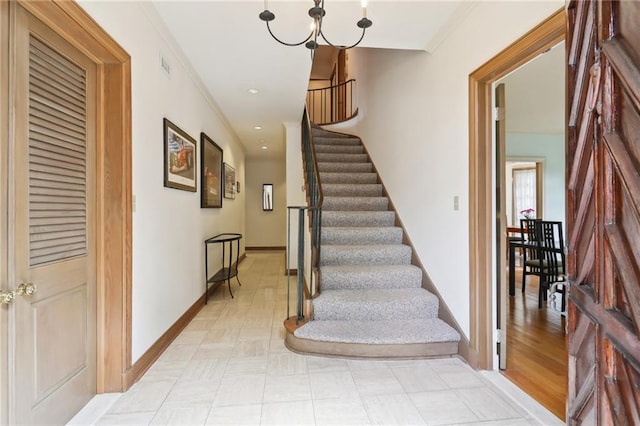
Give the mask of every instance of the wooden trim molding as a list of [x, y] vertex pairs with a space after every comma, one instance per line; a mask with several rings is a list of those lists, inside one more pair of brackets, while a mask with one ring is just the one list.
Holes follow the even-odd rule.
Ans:
[[132, 366], [127, 375], [127, 389], [141, 378], [144, 374], [162, 354], [192, 320], [204, 306], [205, 298], [205, 294], [198, 298], [190, 308], [149, 348]]
[[96, 122], [97, 132], [97, 293], [97, 393], [122, 392], [128, 388], [127, 374], [131, 366], [131, 292], [132, 270], [132, 210], [131, 107], [131, 67], [129, 54], [123, 49], [75, 2], [50, 0], [42, 1], [16, 0], [20, 5], [51, 28], [96, 63], [98, 71], [97, 118]]
[[[179, 335], [205, 305], [205, 294], [203, 293], [171, 327], [132, 365], [127, 374], [127, 389], [141, 378], [144, 374]], [[238, 261], [233, 264], [231, 268], [235, 268], [247, 257], [243, 253]], [[216, 289], [217, 285], [209, 286], [209, 298]], [[224, 284], [225, 281], [220, 281], [219, 284]]]
[[286, 250], [286, 246], [256, 246], [250, 247], [246, 246], [245, 249], [247, 251], [282, 251]]
[[492, 84], [499, 79], [565, 39], [566, 25], [565, 9], [560, 9], [546, 20], [534, 28], [469, 75], [469, 181], [470, 277], [470, 333], [469, 362], [474, 368], [485, 369], [493, 369], [493, 357], [494, 351], [492, 346], [493, 328], [493, 270], [494, 260], [492, 254], [493, 241], [492, 232], [494, 226], [492, 196], [493, 191], [492, 176], [493, 160], [492, 151], [493, 143], [492, 126]]
[[[10, 71], [9, 56], [9, 42], [10, 34], [9, 3], [5, 1], [0, 1], [0, 101], [0, 140], [0, 176], [0, 182], [8, 182], [8, 172], [9, 144], [4, 142], [9, 140], [9, 103], [3, 100], [9, 99], [9, 75]], [[6, 305], [0, 305], [0, 424], [9, 424], [9, 377], [8, 328], [9, 320], [8, 309]], [[8, 185], [4, 184], [0, 187], [0, 236], [3, 236], [0, 240], [0, 290], [7, 290], [8, 276], [8, 239], [3, 237], [9, 235], [8, 202]]]

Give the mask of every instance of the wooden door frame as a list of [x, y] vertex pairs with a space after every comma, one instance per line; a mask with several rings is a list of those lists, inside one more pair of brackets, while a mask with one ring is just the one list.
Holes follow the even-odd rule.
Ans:
[[540, 54], [564, 40], [566, 31], [566, 13], [563, 7], [469, 75], [469, 174], [470, 300], [470, 337], [469, 362], [474, 368], [493, 370], [494, 350], [493, 346], [494, 326], [493, 322], [494, 300], [493, 282], [494, 278], [493, 269], [495, 261], [492, 254], [494, 240], [493, 235], [494, 223], [492, 202], [494, 189], [492, 181], [493, 166], [493, 120], [492, 115], [493, 83]]
[[[15, 2], [0, 2], [0, 58], [3, 65], [0, 69], [0, 94], [4, 100], [10, 92], [9, 71], [13, 64], [9, 64], [10, 17], [9, 8], [17, 3], [43, 22], [97, 64], [97, 75], [96, 162], [96, 229], [97, 361], [97, 393], [122, 392], [132, 384], [133, 376], [129, 373], [131, 366], [132, 201], [131, 96], [131, 58], [76, 2], [47, 0], [43, 1], [15, 0]], [[0, 375], [3, 384], [0, 388], [0, 423], [6, 420], [8, 404], [7, 370], [9, 366], [7, 337], [9, 316], [7, 308], [0, 308]], [[7, 207], [7, 190], [4, 185], [0, 190], [0, 204], [1, 234], [6, 236], [9, 225], [5, 211]], [[0, 135], [4, 141], [11, 136], [9, 111], [3, 103], [0, 107]], [[0, 243], [2, 288], [10, 287], [15, 283], [7, 283], [6, 238], [2, 238]], [[3, 159], [7, 158], [7, 143], [0, 144]], [[7, 174], [8, 161], [0, 164], [0, 173]]]

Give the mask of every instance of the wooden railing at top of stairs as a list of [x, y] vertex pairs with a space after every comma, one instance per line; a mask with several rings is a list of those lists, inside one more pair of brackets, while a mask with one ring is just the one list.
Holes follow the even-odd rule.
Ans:
[[335, 124], [346, 121], [357, 116], [358, 112], [357, 102], [356, 83], [356, 79], [352, 79], [340, 84], [324, 88], [314, 89], [308, 90], [306, 104], [310, 121], [316, 124], [321, 125]]

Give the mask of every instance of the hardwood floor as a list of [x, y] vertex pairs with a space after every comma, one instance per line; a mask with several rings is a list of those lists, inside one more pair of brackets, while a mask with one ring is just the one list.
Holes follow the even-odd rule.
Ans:
[[526, 293], [521, 292], [522, 273], [520, 268], [516, 268], [516, 295], [509, 298], [509, 315], [507, 331], [507, 369], [502, 372], [511, 381], [561, 419], [565, 420], [565, 404], [567, 392], [567, 353], [565, 335], [565, 319], [560, 313], [560, 294], [556, 296], [557, 304], [556, 309], [549, 303], [541, 309], [538, 308], [538, 278], [533, 276], [527, 276]]

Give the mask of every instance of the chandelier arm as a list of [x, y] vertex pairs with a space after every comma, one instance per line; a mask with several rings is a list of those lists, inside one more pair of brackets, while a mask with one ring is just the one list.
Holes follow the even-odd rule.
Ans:
[[357, 42], [349, 46], [338, 46], [333, 44], [329, 41], [327, 39], [324, 34], [322, 30], [319, 31], [319, 33], [322, 38], [326, 43], [332, 47], [340, 49], [350, 49], [357, 46], [363, 39], [366, 31], [366, 28], [362, 28], [362, 33], [360, 37]]
[[313, 35], [313, 30], [306, 39], [298, 43], [288, 43], [281, 40], [274, 34], [270, 28], [269, 22], [266, 22], [266, 25], [271, 36], [278, 42], [284, 45], [293, 47], [302, 45], [303, 44], [309, 40]]

